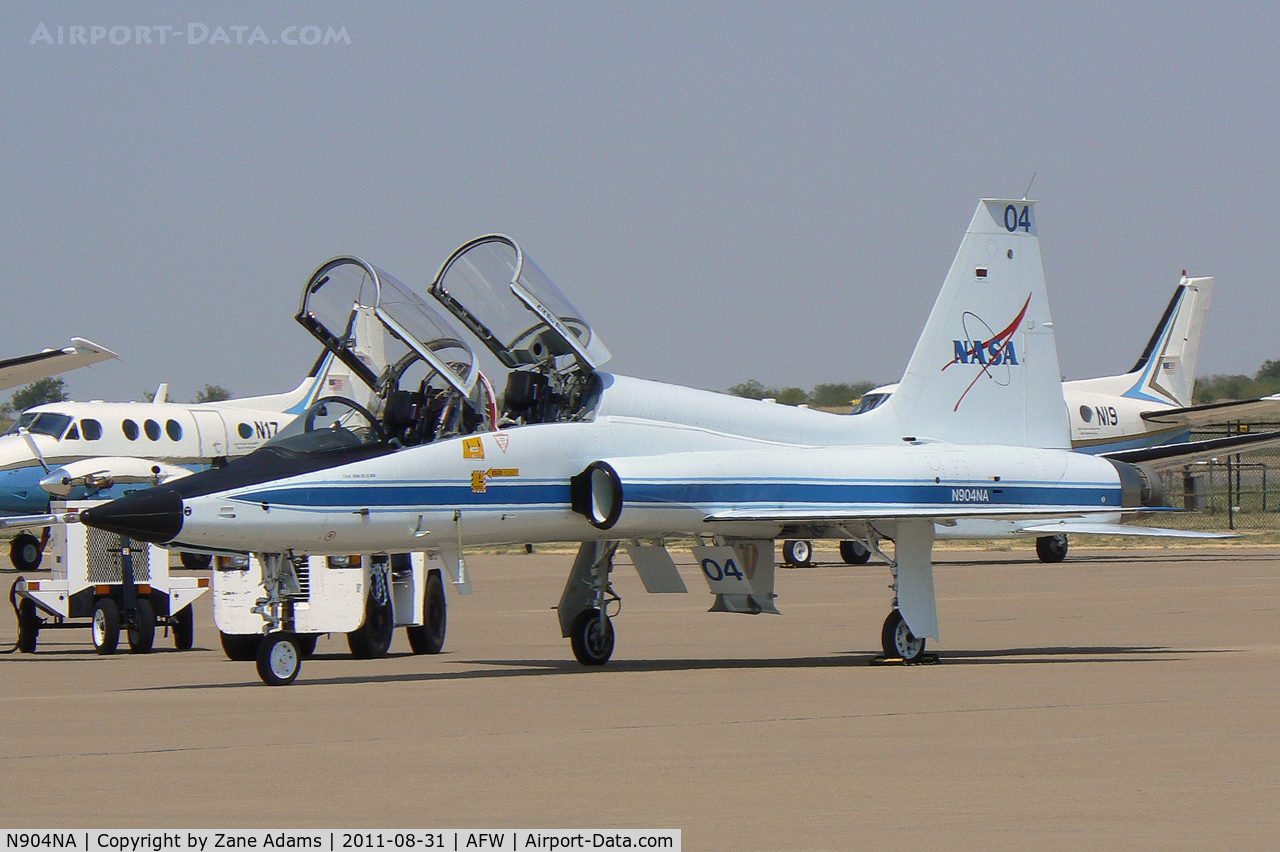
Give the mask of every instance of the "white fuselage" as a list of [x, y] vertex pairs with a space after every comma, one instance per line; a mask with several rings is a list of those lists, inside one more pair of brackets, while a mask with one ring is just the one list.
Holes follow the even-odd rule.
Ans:
[[[806, 518], [835, 512], [855, 520], [935, 511], [941, 516], [958, 513], [1022, 516], [1089, 514], [1120, 506], [1120, 488], [1115, 468], [1107, 461], [1066, 451], [1010, 447], [975, 447], [923, 442], [853, 446], [806, 446], [727, 435], [707, 428], [626, 417], [598, 416], [594, 422], [536, 425], [437, 442], [350, 465], [184, 501], [184, 521], [175, 544], [195, 548], [329, 554], [422, 549], [472, 545], [571, 540], [620, 539], [694, 533], [770, 538], [786, 525], [785, 519], [754, 520], [749, 512], [793, 511]], [[622, 510], [614, 525], [600, 530], [571, 506], [570, 479], [598, 460], [606, 460], [621, 476]]]

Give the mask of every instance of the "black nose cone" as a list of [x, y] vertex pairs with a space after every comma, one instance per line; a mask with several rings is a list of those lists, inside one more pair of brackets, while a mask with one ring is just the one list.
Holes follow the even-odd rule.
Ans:
[[79, 515], [80, 521], [89, 526], [135, 539], [160, 544], [170, 541], [178, 535], [183, 525], [183, 501], [177, 492], [170, 487], [158, 486], [82, 511]]

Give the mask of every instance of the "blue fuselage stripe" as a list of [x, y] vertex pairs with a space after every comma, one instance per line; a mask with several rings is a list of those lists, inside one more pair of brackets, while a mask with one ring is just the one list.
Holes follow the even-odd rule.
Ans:
[[[910, 504], [1040, 506], [1119, 506], [1120, 488], [1100, 485], [1051, 485], [1039, 486], [1012, 484], [915, 484], [782, 482], [772, 481], [725, 481], [700, 483], [636, 482], [624, 484], [623, 504], [630, 508], [655, 508], [663, 506], [731, 507], [769, 505], [786, 506], [906, 505]], [[480, 493], [463, 484], [357, 484], [346, 483], [272, 488], [244, 492], [233, 497], [239, 501], [305, 509], [372, 509], [482, 507], [568, 508], [571, 500], [568, 483], [490, 484]]]

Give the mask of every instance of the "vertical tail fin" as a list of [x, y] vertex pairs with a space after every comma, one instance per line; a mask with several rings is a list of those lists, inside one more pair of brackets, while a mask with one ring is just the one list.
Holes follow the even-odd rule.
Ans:
[[1034, 201], [985, 199], [979, 203], [900, 384], [890, 399], [905, 435], [959, 442], [1065, 448], [1071, 445], [1036, 224]]
[[1185, 271], [1182, 279], [1152, 336], [1138, 361], [1127, 375], [1133, 378], [1132, 387], [1123, 395], [1186, 406], [1191, 406], [1205, 315], [1209, 307], [1214, 281], [1214, 277], [1186, 278]]

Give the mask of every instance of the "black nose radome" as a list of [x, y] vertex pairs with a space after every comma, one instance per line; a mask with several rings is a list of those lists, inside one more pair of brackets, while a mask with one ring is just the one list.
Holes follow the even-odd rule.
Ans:
[[78, 518], [86, 525], [139, 540], [162, 544], [172, 540], [181, 530], [183, 523], [183, 500], [171, 487], [159, 486], [81, 511]]

